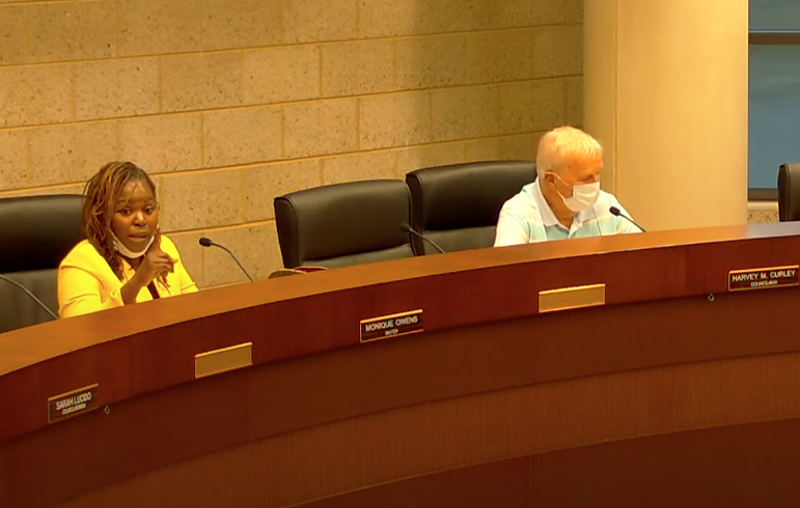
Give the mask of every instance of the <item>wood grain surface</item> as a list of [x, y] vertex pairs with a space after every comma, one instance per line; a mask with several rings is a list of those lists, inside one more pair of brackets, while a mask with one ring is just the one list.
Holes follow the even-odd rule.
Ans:
[[[570, 506], [587, 503], [573, 491], [558, 498], [553, 486], [603, 493], [615, 493], [613, 474], [648, 476], [638, 464], [673, 441], [676, 452], [663, 460], [674, 481], [690, 466], [687, 457], [732, 429], [751, 440], [742, 448], [756, 453], [780, 420], [791, 428], [800, 412], [800, 338], [792, 319], [800, 299], [798, 287], [727, 294], [727, 271], [799, 263], [800, 225], [779, 224], [607, 237], [409, 259], [258, 282], [97, 313], [0, 335], [0, 506], [290, 506], [311, 502], [319, 506], [374, 506], [379, 498], [428, 507], [438, 499], [471, 506]], [[537, 316], [538, 291], [605, 282], [606, 306]], [[359, 320], [424, 308], [424, 333], [359, 345]], [[253, 341], [253, 367], [195, 381], [194, 354]], [[102, 410], [47, 426], [47, 397], [99, 382]], [[583, 451], [600, 462], [624, 451], [634, 457], [595, 477], [580, 467], [560, 480], [541, 480]], [[744, 474], [744, 464], [723, 453], [702, 463], [722, 474]], [[765, 471], [790, 460], [794, 440], [763, 459]], [[635, 506], [633, 498], [615, 498], [615, 506]], [[603, 456], [604, 445], [619, 449]]]

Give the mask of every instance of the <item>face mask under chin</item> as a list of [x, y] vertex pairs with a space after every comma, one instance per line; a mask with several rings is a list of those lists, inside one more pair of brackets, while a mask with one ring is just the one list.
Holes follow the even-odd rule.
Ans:
[[151, 236], [150, 240], [142, 251], [138, 252], [132, 251], [125, 246], [124, 245], [113, 232], [111, 234], [115, 250], [121, 255], [129, 259], [136, 259], [144, 255], [150, 247], [155, 239], [155, 235]]

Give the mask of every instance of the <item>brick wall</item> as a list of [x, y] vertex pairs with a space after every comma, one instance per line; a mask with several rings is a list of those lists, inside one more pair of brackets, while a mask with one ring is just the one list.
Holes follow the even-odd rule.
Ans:
[[401, 178], [410, 170], [432, 165], [499, 158], [531, 158], [540, 132], [564, 123], [580, 125], [582, 116], [582, 0], [166, 0], [0, 1], [0, 197], [81, 191], [82, 183], [108, 160], [129, 159], [155, 175], [164, 226], [181, 249], [187, 268], [202, 288], [244, 280], [225, 253], [199, 248], [196, 239], [205, 234], [231, 247], [260, 278], [281, 266], [272, 207], [275, 195], [324, 184], [374, 178]]

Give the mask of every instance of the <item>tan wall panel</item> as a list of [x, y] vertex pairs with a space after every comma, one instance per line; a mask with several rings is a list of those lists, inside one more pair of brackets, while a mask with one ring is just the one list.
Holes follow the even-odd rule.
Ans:
[[193, 52], [202, 50], [202, 36], [203, 10], [201, 6], [205, 3], [194, 0], [121, 0], [117, 5], [119, 24], [117, 56], [131, 56]]
[[467, 84], [466, 76], [469, 70], [464, 59], [466, 48], [466, 38], [462, 35], [445, 35], [397, 40], [396, 49], [397, 82], [400, 89], [410, 89], [440, 87]]
[[532, 43], [533, 29], [484, 32], [469, 35], [465, 37], [464, 57], [462, 63], [466, 70], [465, 83], [484, 83], [514, 81], [532, 79], [534, 75], [534, 61], [533, 56], [535, 49]]
[[[527, 133], [525, 134], [508, 136], [493, 138], [489, 138], [467, 141], [465, 144], [465, 158], [472, 161], [479, 160], [497, 160], [501, 159], [522, 160], [534, 160], [539, 139], [543, 133]], [[533, 173], [531, 176], [533, 180]]]
[[159, 61], [154, 58], [136, 59], [102, 60], [76, 64], [76, 120], [85, 120], [154, 114], [159, 112]]
[[246, 222], [256, 222], [274, 219], [274, 209], [273, 202], [276, 197], [290, 193], [322, 185], [322, 168], [320, 159], [313, 159], [270, 164], [243, 169], [246, 192]]
[[279, 107], [263, 107], [257, 108], [216, 111], [203, 113], [203, 126], [204, 166], [209, 168], [275, 160], [282, 158], [282, 133], [283, 113]]
[[116, 49], [116, 5], [112, 2], [80, 2], [54, 3], [33, 4], [26, 9], [30, 34], [31, 61], [61, 61], [112, 57]]
[[437, 166], [462, 163], [467, 161], [465, 153], [465, 142], [451, 142], [449, 143], [441, 143], [405, 148], [397, 151], [397, 177], [404, 179], [408, 172], [418, 169]]
[[429, 33], [429, 12], [428, 8], [429, 2], [411, 2], [404, 0], [361, 0], [359, 7], [360, 25], [360, 37], [367, 38], [404, 36]]
[[35, 186], [80, 182], [87, 181], [106, 161], [118, 159], [119, 153], [116, 121], [104, 121], [38, 128], [31, 130], [30, 137], [31, 169], [28, 176], [30, 182], [35, 182]]
[[285, 138], [284, 151], [285, 157], [292, 158], [356, 151], [358, 142], [358, 99], [339, 99], [290, 105], [284, 107], [284, 132]]
[[374, 152], [372, 153], [362, 153], [332, 157], [322, 160], [322, 172], [323, 184], [327, 185], [354, 181], [378, 179], [395, 179], [396, 152]]
[[362, 150], [422, 144], [430, 141], [431, 137], [430, 128], [430, 98], [428, 92], [406, 92], [402, 93], [372, 96], [361, 99], [359, 111], [359, 131], [360, 135], [359, 146]]
[[29, 144], [30, 135], [28, 130], [17, 129], [13, 130], [0, 131], [0, 191], [23, 187], [35, 187], [35, 185], [29, 184], [30, 161]]
[[205, 0], [195, 3], [204, 13], [202, 31], [202, 49], [207, 50], [254, 47], [280, 44], [282, 34], [281, 19], [279, 13], [282, 0]]
[[73, 64], [42, 65], [27, 66], [0, 67], [0, 103], [2, 107], [2, 126], [6, 127], [60, 123], [75, 119], [75, 69]]
[[564, 21], [567, 24], [578, 24], [583, 22], [584, 18], [584, 0], [564, 0], [563, 4], [565, 18]]
[[534, 77], [540, 78], [583, 74], [583, 31], [580, 25], [566, 25], [539, 29], [535, 31], [533, 36], [532, 47], [537, 57], [532, 60]]
[[198, 110], [237, 106], [243, 104], [243, 56], [241, 52], [227, 52], [225, 53], [201, 53], [171, 57], [166, 57], [161, 60], [161, 76], [162, 112]]
[[425, 2], [417, 0], [109, 0], [0, 1], [0, 193], [0, 197], [79, 192], [88, 177], [109, 159], [130, 159], [157, 177], [164, 227], [177, 242], [187, 268], [201, 287], [238, 283], [245, 279], [224, 252], [201, 248], [196, 241], [204, 233], [234, 249], [246, 265], [263, 278], [281, 265], [275, 230], [272, 202], [277, 195], [329, 183], [378, 178], [403, 178], [407, 172], [418, 168], [484, 159], [531, 158], [541, 132], [565, 122], [582, 123], [582, 0], [484, 0]]
[[320, 56], [319, 47], [312, 45], [302, 45], [270, 48], [245, 52], [243, 58], [243, 100], [245, 104], [266, 104], [317, 98], [320, 96]]
[[565, 122], [566, 89], [567, 82], [561, 78], [553, 80], [539, 80], [521, 83], [507, 84], [500, 85], [497, 90], [500, 134], [511, 134], [523, 132], [536, 132], [549, 129]]
[[202, 168], [202, 113], [191, 113], [136, 117], [119, 120], [120, 159], [134, 161], [150, 173], [159, 173]]
[[431, 93], [432, 123], [432, 141], [447, 141], [459, 139], [486, 137], [496, 135], [500, 132], [498, 105], [498, 88], [494, 85], [437, 90]]
[[575, 77], [567, 80], [566, 96], [566, 123], [575, 126], [582, 126], [584, 114], [583, 107], [583, 81], [582, 77]]
[[284, 25], [283, 43], [290, 44], [302, 42], [343, 40], [356, 38], [358, 29], [358, 0], [338, 0], [334, 1], [314, 0], [282, 0], [283, 8], [282, 14]]
[[162, 227], [167, 231], [197, 229], [241, 224], [244, 216], [244, 189], [242, 172], [234, 169], [208, 172], [184, 174], [180, 173], [164, 175], [161, 179], [161, 187], [159, 193]]
[[[560, 2], [541, 1], [511, 0], [498, 7], [503, 9], [503, 16], [501, 19], [505, 26], [525, 26], [556, 25], [565, 23], [565, 9], [567, 4], [577, 1], [582, 3], [583, 0], [564, 0]], [[582, 19], [569, 22], [580, 24]]]
[[[440, 0], [436, 2], [429, 2], [430, 16], [430, 28], [432, 32], [457, 32], [506, 28], [535, 23], [532, 19], [534, 12], [532, 5], [539, 2], [521, 2], [517, 0], [506, 2], [489, 2], [481, 0]], [[556, 9], [560, 7], [553, 5]]]
[[30, 39], [29, 20], [26, 14], [27, 11], [25, 6], [14, 5], [6, 6], [0, 5], [0, 20], [4, 20], [0, 25], [0, 65], [8, 65], [19, 64], [28, 62], [30, 53]]
[[352, 95], [371, 94], [391, 91], [397, 88], [394, 70], [395, 48], [394, 40], [374, 40], [328, 44], [323, 46], [321, 59], [322, 65], [321, 77], [322, 95], [328, 97]]

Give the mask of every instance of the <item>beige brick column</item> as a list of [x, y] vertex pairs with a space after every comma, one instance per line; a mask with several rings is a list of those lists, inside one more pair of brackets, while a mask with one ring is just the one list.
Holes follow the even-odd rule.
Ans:
[[747, 223], [747, 121], [748, 1], [742, 0], [585, 0], [584, 37], [584, 127], [606, 146], [605, 168], [602, 183], [604, 189], [615, 194], [641, 224], [652, 229], [671, 229]]

